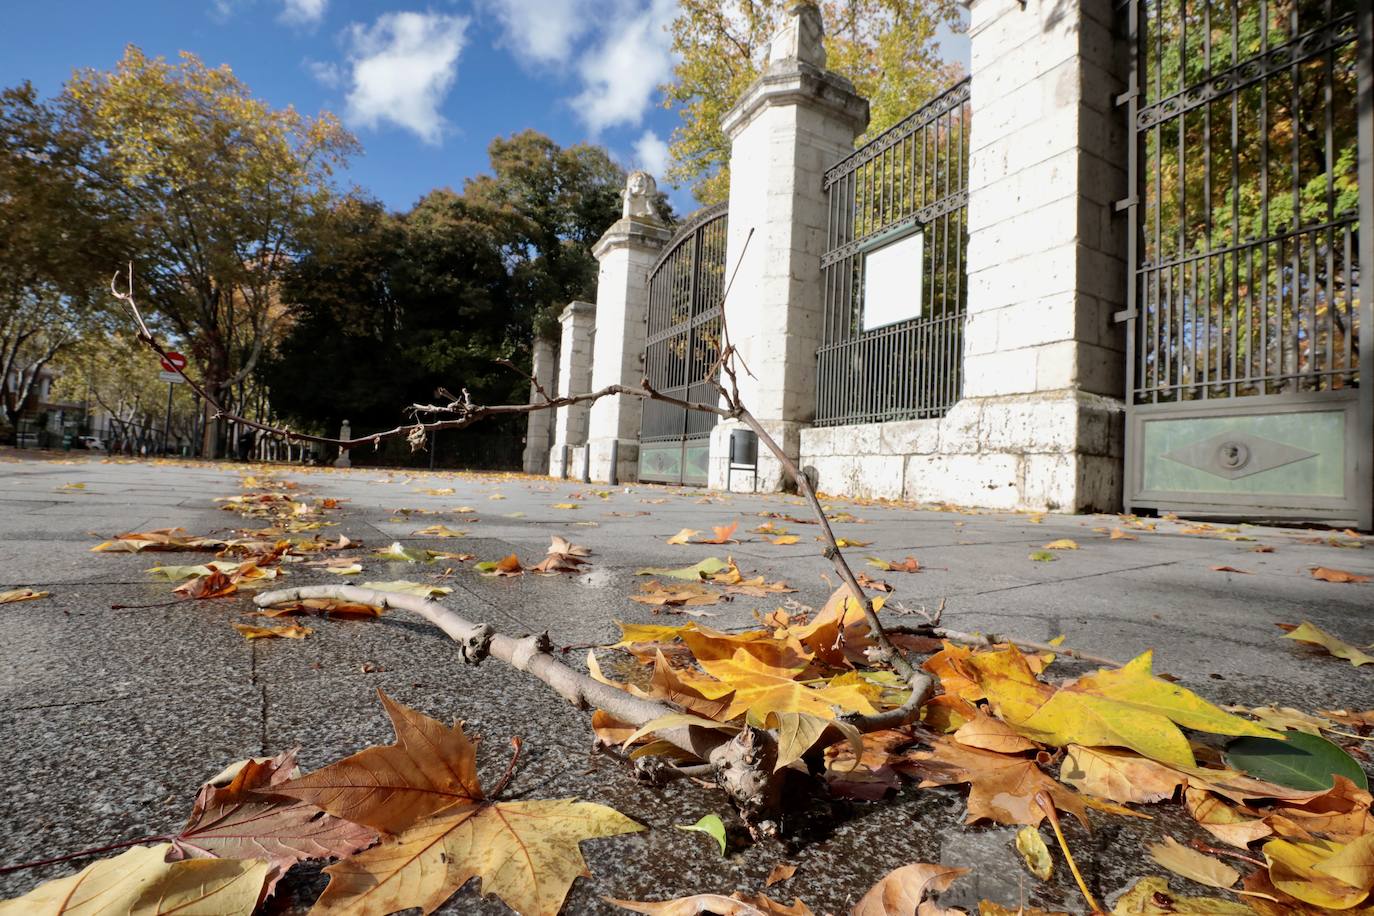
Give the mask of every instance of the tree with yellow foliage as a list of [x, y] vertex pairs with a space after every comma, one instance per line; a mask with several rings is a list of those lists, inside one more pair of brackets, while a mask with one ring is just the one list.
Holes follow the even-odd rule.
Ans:
[[[131, 252], [141, 300], [149, 305], [153, 316], [190, 353], [192, 370], [221, 405], [234, 403], [233, 389], [247, 378], [290, 316], [277, 296], [278, 281], [296, 253], [298, 236], [309, 217], [333, 199], [332, 173], [356, 147], [356, 142], [333, 115], [303, 116], [292, 108], [276, 109], [252, 94], [227, 66], [212, 68], [187, 52], [174, 64], [130, 46], [112, 72], [78, 71], [68, 83], [61, 102], [74, 129], [90, 140], [86, 177], [128, 217], [135, 231]], [[219, 423], [206, 422], [205, 455], [218, 455]]]
[[[698, 200], [705, 205], [727, 198], [729, 144], [720, 127], [721, 118], [761, 73], [764, 48], [786, 12], [798, 0], [681, 0], [679, 13], [670, 27], [677, 59], [673, 81], [663, 87], [665, 107], [678, 109], [683, 123], [673, 131], [670, 148], [673, 159], [666, 178], [674, 184], [689, 184]], [[957, 0], [825, 0], [819, 4], [826, 28], [827, 67], [849, 78], [871, 105], [870, 137], [892, 125], [957, 80], [963, 68], [942, 58], [938, 36], [942, 27], [955, 32], [963, 28]]]

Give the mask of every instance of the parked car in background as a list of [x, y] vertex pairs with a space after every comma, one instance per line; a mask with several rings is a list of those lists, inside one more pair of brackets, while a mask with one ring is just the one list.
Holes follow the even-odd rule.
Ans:
[[107, 451], [106, 446], [100, 438], [93, 436], [78, 436], [73, 441], [74, 447], [81, 449], [86, 449], [94, 451]]

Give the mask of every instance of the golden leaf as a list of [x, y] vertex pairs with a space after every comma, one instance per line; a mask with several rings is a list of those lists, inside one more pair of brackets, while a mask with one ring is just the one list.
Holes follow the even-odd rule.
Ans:
[[171, 862], [165, 861], [172, 845], [134, 847], [115, 857], [96, 861], [76, 874], [46, 882], [22, 897], [0, 902], [2, 916], [29, 916], [38, 912], [50, 916], [100, 916], [106, 914], [214, 913], [218, 916], [248, 916], [254, 911], [270, 867], [266, 861], [208, 858]]
[[1156, 863], [1172, 872], [1195, 882], [1216, 888], [1229, 889], [1240, 879], [1240, 872], [1220, 860], [1183, 846], [1171, 837], [1166, 836], [1162, 844], [1152, 844], [1149, 848], [1151, 857]]
[[309, 627], [295, 624], [279, 626], [257, 626], [238, 623], [233, 623], [234, 628], [248, 640], [263, 638], [274, 638], [303, 639], [314, 631]]

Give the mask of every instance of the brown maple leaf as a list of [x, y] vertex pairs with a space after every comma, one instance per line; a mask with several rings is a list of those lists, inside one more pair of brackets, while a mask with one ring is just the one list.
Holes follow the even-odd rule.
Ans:
[[583, 840], [641, 830], [641, 825], [606, 806], [569, 799], [498, 801], [505, 779], [488, 797], [476, 779], [475, 746], [458, 727], [448, 726], [381, 696], [398, 734], [395, 745], [370, 749], [277, 787], [277, 791], [312, 801], [336, 816], [350, 816], [395, 835], [326, 869], [330, 882], [312, 913], [390, 913], [415, 907], [433, 912], [472, 877], [480, 877], [483, 894], [496, 894], [511, 908], [528, 916], [556, 916], [574, 880], [590, 873], [578, 846]]
[[188, 858], [263, 859], [270, 864], [265, 893], [270, 894], [277, 881], [298, 861], [344, 858], [373, 844], [379, 837], [374, 830], [325, 813], [313, 805], [273, 792], [274, 787], [289, 779], [296, 763], [296, 751], [287, 751], [270, 758], [249, 759], [231, 766], [201, 787], [186, 825], [172, 839], [167, 862]]
[[545, 574], [572, 573], [580, 573], [583, 565], [589, 563], [587, 559], [591, 552], [588, 548], [573, 544], [559, 536], [553, 536], [545, 560], [532, 567], [530, 571]]
[[897, 766], [900, 771], [922, 778], [921, 787], [969, 783], [971, 787], [968, 803], [968, 823], [987, 818], [1002, 824], [1038, 826], [1046, 815], [1033, 800], [1037, 792], [1047, 792], [1057, 809], [1073, 814], [1085, 827], [1089, 827], [1085, 804], [1082, 798], [1047, 775], [1032, 758], [995, 753], [961, 745], [951, 740], [932, 738], [929, 742], [933, 750], [909, 752]]

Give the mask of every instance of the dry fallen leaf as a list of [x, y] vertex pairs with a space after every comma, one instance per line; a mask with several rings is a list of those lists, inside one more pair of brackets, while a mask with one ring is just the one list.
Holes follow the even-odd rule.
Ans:
[[263, 638], [276, 638], [303, 639], [314, 631], [309, 627], [295, 624], [278, 626], [262, 626], [234, 623], [234, 628], [248, 640]]
[[1044, 545], [1042, 549], [1051, 550], [1076, 550], [1080, 548], [1075, 540], [1065, 538], [1052, 541]]
[[1085, 794], [1119, 803], [1152, 803], [1171, 798], [1179, 787], [1186, 784], [1186, 777], [1177, 771], [1133, 752], [1108, 748], [1092, 748], [1069, 744], [1058, 776], [1061, 781]]
[[458, 726], [448, 726], [381, 696], [398, 735], [394, 745], [371, 748], [276, 788], [279, 793], [297, 797], [334, 814], [391, 834], [381, 844], [326, 868], [330, 883], [315, 905], [314, 913], [390, 913], [416, 906], [427, 912], [440, 906], [471, 878], [480, 876], [482, 893], [498, 895], [511, 908], [528, 916], [556, 916], [575, 878], [590, 873], [578, 847], [582, 840], [642, 830], [642, 826], [607, 806], [568, 799], [501, 801], [485, 796], [476, 776], [475, 746]]
[[1047, 792], [1057, 809], [1073, 814], [1086, 828], [1088, 821], [1084, 800], [1051, 778], [1030, 758], [1000, 754], [967, 747], [945, 739], [929, 740], [933, 750], [908, 752], [898, 767], [922, 778], [921, 787], [969, 783], [971, 787], [967, 805], [969, 823], [985, 818], [1007, 825], [1039, 826], [1046, 814], [1034, 801], [1037, 792]]
[[771, 870], [765, 881], [765, 887], [771, 887], [790, 878], [796, 873], [798, 866], [792, 863], [782, 862], [775, 865]]
[[1167, 835], [1162, 844], [1152, 844], [1149, 848], [1151, 857], [1156, 863], [1172, 872], [1195, 882], [1216, 888], [1229, 889], [1240, 879], [1240, 872], [1220, 860], [1183, 846]]
[[725, 526], [713, 526], [712, 530], [714, 534], [712, 538], [705, 538], [694, 543], [709, 544], [716, 544], [737, 543], [733, 536], [738, 528], [738, 521]]
[[944, 891], [959, 877], [968, 873], [969, 869], [922, 863], [914, 863], [899, 868], [886, 875], [865, 894], [852, 909], [850, 916], [910, 916], [921, 911], [928, 895]]
[[27, 588], [0, 592], [0, 604], [16, 603], [22, 601], [35, 600], [47, 597], [51, 594], [45, 591], [40, 592]]
[[297, 799], [275, 794], [273, 788], [291, 777], [296, 765], [295, 751], [286, 751], [274, 757], [245, 760], [231, 766], [201, 787], [186, 825], [173, 838], [168, 860], [204, 857], [228, 859], [265, 858], [272, 867], [267, 886], [267, 894], [293, 864], [307, 860], [343, 858], [371, 845], [378, 837], [373, 830], [327, 814]]
[[137, 846], [117, 856], [96, 861], [78, 873], [44, 883], [25, 896], [0, 903], [0, 913], [27, 916], [34, 913], [49, 916], [96, 916], [122, 914], [214, 913], [218, 916], [249, 916], [254, 911], [266, 880], [269, 866], [267, 861], [209, 858], [170, 862], [165, 860], [172, 847], [164, 844], [157, 846]]
[[1356, 574], [1347, 571], [1319, 566], [1311, 568], [1312, 577], [1326, 582], [1350, 584], [1358, 584], [1371, 582], [1370, 576]]
[[1282, 628], [1289, 630], [1285, 638], [1321, 647], [1335, 657], [1349, 661], [1353, 666], [1357, 667], [1374, 662], [1374, 655], [1368, 654], [1307, 622], [1295, 627], [1281, 624]]
[[1242, 574], [1252, 574], [1247, 571], [1224, 565], [1211, 566], [1212, 571]]
[[673, 545], [684, 545], [690, 543], [692, 538], [699, 534], [699, 531], [687, 528], [682, 528], [678, 533], [667, 539], [667, 543]]

